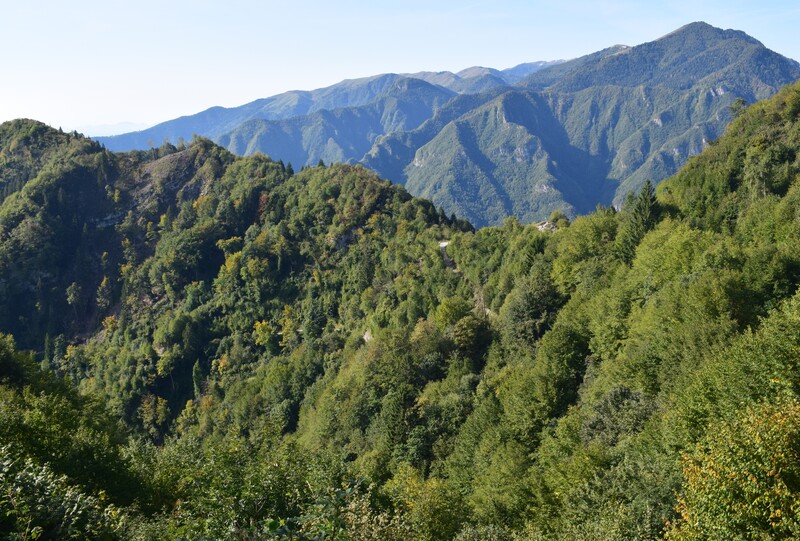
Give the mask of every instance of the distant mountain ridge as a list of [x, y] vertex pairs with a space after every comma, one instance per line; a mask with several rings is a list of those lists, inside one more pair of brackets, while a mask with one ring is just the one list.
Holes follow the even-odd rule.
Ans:
[[392, 85], [379, 94], [374, 102], [360, 106], [318, 110], [307, 115], [278, 120], [252, 119], [240, 125], [229, 133], [217, 138], [218, 143], [234, 153], [248, 155], [260, 151], [298, 165], [310, 165], [313, 158], [322, 159], [326, 162], [346, 162], [365, 155], [380, 135], [400, 131], [409, 131], [415, 129], [432, 116], [435, 111], [453, 98], [457, 94], [442, 87], [430, 84], [422, 80], [402, 77], [395, 80]]
[[800, 64], [765, 48], [760, 42], [740, 31], [719, 29], [705, 23], [691, 23], [654, 41], [635, 46], [616, 45], [574, 60], [530, 63], [503, 70], [475, 66], [458, 72], [423, 72], [402, 75], [390, 74], [345, 81], [322, 90], [289, 92], [230, 109], [215, 108], [134, 133], [97, 139], [111, 150], [142, 149], [195, 133], [209, 137], [236, 154], [261, 152], [299, 167], [319, 161], [361, 163], [396, 183], [479, 226], [497, 224], [511, 214], [526, 222], [544, 219], [555, 209], [573, 215], [589, 212], [599, 205], [620, 204], [628, 192], [636, 191], [647, 178], [657, 183], [676, 171], [692, 155], [720, 136], [731, 117], [729, 108], [739, 97], [749, 103], [772, 96], [779, 88], [800, 78]]
[[421, 79], [432, 84], [439, 85], [456, 92], [470, 94], [488, 90], [494, 88], [512, 85], [517, 83], [526, 77], [543, 69], [557, 65], [566, 61], [560, 60], [540, 61], [521, 64], [511, 68], [500, 70], [478, 66], [467, 68], [456, 73], [447, 71], [441, 72], [420, 72], [402, 75], [409, 77]]
[[418, 79], [457, 93], [475, 93], [501, 86], [508, 86], [539, 70], [562, 62], [557, 60], [526, 63], [502, 71], [489, 68], [478, 67], [468, 68], [457, 73], [447, 72], [421, 72], [413, 74], [384, 74], [355, 79], [347, 79], [331, 86], [309, 91], [296, 90], [261, 99], [236, 107], [212, 107], [199, 113], [170, 120], [144, 130], [106, 137], [95, 137], [111, 151], [144, 150], [167, 140], [175, 144], [179, 138], [189, 140], [195, 134], [215, 139], [227, 134], [246, 122], [253, 120], [279, 120], [308, 115], [318, 111], [347, 107], [357, 107], [373, 103], [397, 82], [406, 79]]
[[386, 74], [370, 77], [343, 81], [330, 87], [309, 91], [292, 91], [255, 101], [234, 108], [213, 107], [199, 113], [164, 122], [145, 130], [109, 137], [100, 137], [96, 139], [112, 151], [142, 150], [160, 144], [165, 140], [176, 142], [178, 138], [189, 139], [196, 134], [214, 139], [231, 131], [248, 120], [257, 119], [277, 120], [305, 115], [324, 109], [333, 109], [339, 107], [360, 106], [371, 102], [402, 76], [391, 74]]

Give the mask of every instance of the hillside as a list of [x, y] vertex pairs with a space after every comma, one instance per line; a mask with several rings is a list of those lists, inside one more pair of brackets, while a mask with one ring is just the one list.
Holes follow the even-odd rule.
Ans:
[[[15, 271], [2, 270], [4, 298], [20, 298], [41, 279], [40, 303], [4, 301], [1, 331], [38, 350], [36, 362], [5, 337], [0, 343], [0, 485], [0, 524], [5, 531], [27, 536], [33, 527], [111, 539], [303, 539], [319, 537], [361, 540], [686, 539], [753, 537], [792, 538], [800, 531], [800, 376], [796, 353], [800, 343], [800, 223], [800, 84], [743, 110], [722, 135], [655, 191], [649, 182], [618, 211], [605, 207], [571, 221], [557, 215], [545, 230], [513, 220], [476, 231], [357, 165], [311, 166], [296, 174], [260, 154], [240, 158], [206, 140], [139, 153], [114, 154], [83, 138], [69, 139], [31, 120], [2, 125], [7, 141], [22, 141], [61, 157], [59, 166], [40, 169], [0, 206], [0, 252]], [[77, 230], [84, 242], [62, 247], [62, 262], [30, 255], [68, 241]], [[106, 193], [99, 210], [77, 202]], [[44, 515], [34, 501], [45, 501], [58, 512]], [[39, 203], [59, 194], [68, 205]]]

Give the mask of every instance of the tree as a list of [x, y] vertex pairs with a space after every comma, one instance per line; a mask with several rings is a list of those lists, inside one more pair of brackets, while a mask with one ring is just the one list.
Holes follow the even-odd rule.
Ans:
[[461, 353], [477, 361], [483, 353], [491, 337], [487, 323], [485, 320], [479, 318], [472, 314], [468, 314], [456, 322], [453, 328], [453, 340], [456, 346]]
[[677, 509], [680, 519], [670, 527], [667, 538], [673, 540], [709, 539], [797, 539], [800, 535], [800, 402], [796, 399], [784, 399], [774, 403], [764, 403], [750, 409], [739, 419], [722, 423], [708, 432], [708, 437], [684, 458], [683, 468], [685, 481]]
[[192, 372], [192, 376], [194, 395], [195, 399], [199, 399], [202, 393], [204, 380], [202, 368], [201, 367], [199, 361], [196, 361], [193, 366]]
[[735, 118], [739, 117], [744, 111], [747, 105], [746, 101], [742, 97], [737, 97], [734, 101], [729, 108], [731, 115]]
[[562, 229], [569, 226], [570, 223], [568, 218], [561, 210], [557, 209], [552, 211], [548, 219], [548, 221], [555, 225], [557, 228]]
[[110, 282], [106, 276], [104, 276], [100, 285], [98, 288], [97, 293], [96, 300], [99, 310], [103, 311], [107, 309], [111, 304], [112, 298], [112, 290]]
[[80, 302], [82, 291], [81, 287], [75, 282], [73, 282], [67, 287], [66, 292], [66, 299], [69, 305], [73, 307], [77, 315], [77, 304]]
[[635, 257], [636, 249], [641, 240], [648, 231], [653, 228], [657, 221], [658, 215], [658, 205], [654, 187], [648, 179], [636, 197], [628, 200], [626, 212], [622, 214], [622, 225], [616, 241], [617, 249], [621, 259], [630, 265]]
[[48, 465], [37, 465], [29, 458], [23, 460], [13, 455], [9, 445], [0, 446], [0, 526], [0, 530], [5, 532], [4, 539], [117, 539], [122, 530], [126, 516], [119, 509], [100, 498], [85, 493], [80, 487], [72, 485], [67, 476], [55, 474]]
[[434, 319], [441, 330], [444, 330], [458, 321], [465, 316], [470, 313], [472, 307], [467, 301], [457, 296], [443, 298], [435, 313]]
[[535, 344], [552, 325], [560, 307], [563, 303], [563, 299], [556, 289], [549, 277], [549, 269], [537, 261], [529, 276], [521, 278], [507, 297], [500, 311], [501, 331], [507, 346], [516, 350], [532, 350]]
[[655, 223], [657, 216], [657, 203], [655, 189], [650, 181], [646, 180], [636, 198], [632, 213], [636, 225], [646, 231], [651, 229]]

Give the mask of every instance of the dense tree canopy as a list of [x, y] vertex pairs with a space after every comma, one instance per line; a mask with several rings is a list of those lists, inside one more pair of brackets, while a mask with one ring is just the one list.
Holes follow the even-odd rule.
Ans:
[[800, 87], [793, 86], [739, 114], [726, 134], [655, 192], [649, 182], [618, 211], [603, 208], [545, 231], [509, 218], [503, 226], [476, 230], [357, 166], [321, 164], [296, 173], [262, 155], [239, 159], [204, 139], [143, 153], [111, 154], [95, 144], [25, 120], [3, 125], [3, 154], [17, 156], [11, 178], [23, 179], [0, 205], [0, 329], [7, 334], [0, 341], [0, 528], [10, 538], [422, 539], [627, 539], [762, 538], [798, 535], [798, 399], [800, 192], [798, 169]]

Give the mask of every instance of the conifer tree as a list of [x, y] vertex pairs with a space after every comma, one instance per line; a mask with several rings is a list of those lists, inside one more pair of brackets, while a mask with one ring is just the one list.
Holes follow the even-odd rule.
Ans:
[[636, 249], [642, 238], [656, 223], [658, 211], [655, 189], [648, 179], [636, 197], [629, 197], [626, 202], [627, 212], [623, 213], [623, 221], [617, 239], [617, 250], [620, 258], [628, 264], [631, 264], [635, 256]]

